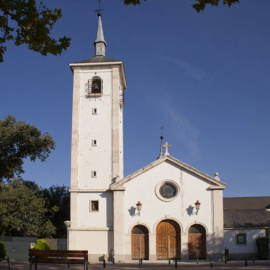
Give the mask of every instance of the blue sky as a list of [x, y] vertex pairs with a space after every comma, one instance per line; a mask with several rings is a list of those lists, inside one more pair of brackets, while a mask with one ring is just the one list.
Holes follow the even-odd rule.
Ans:
[[[102, 6], [105, 10], [102, 17], [105, 39], [108, 45], [106, 55], [111, 58], [124, 61], [128, 87], [125, 97], [124, 122], [124, 134], [125, 176], [155, 160], [158, 155], [160, 142], [160, 127], [164, 126], [165, 141], [172, 145], [169, 152], [174, 157], [212, 176], [218, 171], [222, 181], [228, 185], [224, 193], [225, 197], [244, 196], [269, 196], [270, 127], [269, 123], [270, 107], [270, 31], [269, 0], [245, 0], [230, 7], [207, 7], [205, 11], [199, 14], [191, 6], [194, 1], [188, 0], [149, 0], [139, 6], [124, 7], [122, 0], [102, 0]], [[71, 121], [72, 103], [72, 88], [73, 78], [68, 63], [80, 61], [94, 56], [94, 43], [97, 26], [97, 15], [92, 11], [98, 8], [98, 0], [50, 0], [43, 2], [51, 8], [62, 8], [63, 18], [55, 25], [53, 36], [58, 37], [65, 35], [72, 39], [71, 47], [60, 56], [42, 56], [29, 50], [24, 46], [17, 47], [10, 43], [4, 58], [5, 63], [0, 64], [1, 91], [0, 106], [0, 118], [10, 115], [34, 125], [44, 132], [50, 133], [56, 142], [56, 148], [45, 163], [38, 162], [32, 163], [26, 161], [24, 179], [35, 181], [44, 188], [56, 184], [69, 186], [70, 174]]]

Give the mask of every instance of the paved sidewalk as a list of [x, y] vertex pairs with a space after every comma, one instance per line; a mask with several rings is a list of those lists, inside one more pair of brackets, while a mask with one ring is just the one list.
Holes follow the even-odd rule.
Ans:
[[[227, 270], [232, 269], [236, 270], [245, 269], [245, 270], [250, 269], [270, 270], [270, 261], [255, 261], [255, 263], [248, 261], [248, 265], [246, 267], [244, 261], [230, 261], [226, 264], [223, 262], [213, 262], [213, 267], [211, 268], [209, 262], [200, 262], [197, 265], [196, 262], [178, 262], [177, 269], [208, 270], [214, 269]], [[143, 262], [142, 268], [139, 268], [139, 264], [135, 262], [129, 263], [117, 263], [113, 265], [112, 262], [106, 263], [106, 268], [103, 268], [103, 263], [93, 263], [89, 264], [88, 268], [89, 270], [104, 269], [120, 269], [126, 270], [145, 269], [152, 270], [156, 269], [171, 270], [176, 269], [174, 263], [169, 264], [166, 261], [162, 262], [155, 263], [149, 262]], [[72, 265], [69, 267], [66, 265], [60, 265], [38, 264], [38, 270], [55, 270], [59, 269], [74, 270], [83, 270], [83, 265]], [[11, 270], [29, 270], [29, 262], [11, 262]], [[0, 269], [4, 270], [8, 269], [7, 262], [0, 262]]]

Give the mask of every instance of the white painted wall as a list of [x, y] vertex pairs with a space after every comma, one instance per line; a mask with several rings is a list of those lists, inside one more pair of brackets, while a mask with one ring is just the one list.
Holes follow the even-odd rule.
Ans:
[[[94, 189], [108, 188], [112, 178], [112, 96], [111, 69], [103, 69], [101, 70], [86, 70], [81, 72], [80, 93], [79, 128], [79, 155], [78, 170], [79, 188]], [[99, 76], [103, 81], [103, 94], [99, 97], [90, 97], [87, 95], [88, 91], [88, 80], [95, 76]], [[92, 146], [92, 140], [97, 139], [97, 146]], [[97, 177], [92, 177], [92, 171], [97, 171]], [[97, 113], [95, 116], [92, 112], [93, 108], [97, 108]]]
[[[225, 247], [229, 249], [229, 253], [231, 254], [236, 253], [257, 253], [256, 240], [258, 236], [265, 236], [265, 230], [263, 229], [255, 229], [251, 230], [224, 230], [224, 243]], [[237, 245], [236, 242], [236, 234], [246, 234], [246, 245]]]
[[[78, 193], [78, 206], [79, 210], [78, 217], [78, 227], [85, 228], [90, 228], [99, 227], [108, 228], [112, 229], [113, 225], [113, 217], [112, 196], [112, 192], [105, 192], [103, 193]], [[99, 211], [90, 211], [90, 207], [89, 202], [92, 200], [99, 200]]]
[[[208, 232], [212, 233], [211, 195], [211, 191], [208, 190], [209, 186], [205, 181], [194, 176], [167, 162], [164, 162], [136, 177], [125, 184], [126, 189], [125, 194], [125, 233], [130, 235], [131, 228], [139, 222], [146, 224], [150, 228], [150, 233], [155, 234], [155, 230], [158, 223], [162, 220], [168, 218], [176, 219], [181, 226], [181, 233], [187, 233], [189, 226], [197, 222], [204, 224]], [[155, 191], [157, 184], [165, 180], [173, 181], [179, 185], [180, 189], [180, 193], [175, 200], [168, 202], [163, 201], [158, 198]], [[131, 207], [136, 208], [136, 204], [139, 200], [142, 204], [142, 208], [140, 216], [136, 215], [134, 216], [130, 215]], [[194, 204], [198, 199], [201, 203], [201, 206], [198, 215], [195, 214]]]
[[113, 240], [112, 241], [113, 236], [112, 231], [104, 230], [73, 230], [73, 229], [69, 231], [69, 244], [70, 242], [69, 249], [72, 250], [88, 250], [88, 257], [90, 262], [93, 261], [103, 260], [103, 254], [108, 255], [106, 254], [110, 254], [110, 250], [114, 247], [112, 246]]
[[[123, 88], [127, 88], [126, 87], [122, 62], [110, 63], [89, 63], [89, 65], [71, 64], [74, 73], [73, 100], [72, 143], [71, 184], [71, 227], [69, 230], [69, 249], [87, 249], [89, 252], [89, 258], [95, 260], [99, 259], [102, 254], [108, 254], [113, 247], [113, 198], [112, 193], [108, 190], [110, 185], [116, 176], [123, 178], [123, 104], [121, 100], [123, 95]], [[102, 94], [99, 96], [88, 95], [88, 82], [95, 76], [99, 76], [103, 82]], [[93, 199], [99, 201], [99, 211], [90, 211], [90, 203]], [[97, 140], [97, 146], [93, 145], [93, 140]], [[93, 113], [93, 109], [97, 109], [97, 114]], [[93, 171], [97, 174], [95, 178], [93, 175]]]
[[[191, 225], [198, 223], [204, 226], [209, 240], [207, 244], [207, 252], [213, 252], [213, 247], [214, 243], [211, 239], [213, 234], [213, 223], [212, 192], [209, 188], [210, 184], [204, 180], [194, 175], [167, 161], [165, 161], [154, 167], [135, 177], [131, 180], [125, 183], [124, 212], [125, 218], [124, 253], [128, 259], [128, 254], [131, 254], [131, 232], [133, 227], [138, 224], [145, 225], [149, 230], [149, 249], [150, 259], [156, 259], [156, 228], [159, 222], [165, 219], [170, 219], [174, 220], [180, 225], [181, 231], [181, 253], [183, 259], [188, 259], [188, 230]], [[159, 198], [156, 193], [156, 187], [164, 180], [172, 181], [178, 185], [180, 189], [179, 195], [173, 201], [164, 201]], [[137, 214], [136, 204], [139, 200], [142, 204], [142, 209], [139, 217]], [[202, 203], [197, 216], [194, 203], [198, 200]]]

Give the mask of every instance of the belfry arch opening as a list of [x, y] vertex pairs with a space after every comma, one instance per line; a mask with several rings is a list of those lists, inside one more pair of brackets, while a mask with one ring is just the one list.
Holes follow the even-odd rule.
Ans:
[[94, 76], [93, 78], [88, 80], [88, 94], [91, 95], [102, 94], [103, 82], [103, 80], [98, 76]]

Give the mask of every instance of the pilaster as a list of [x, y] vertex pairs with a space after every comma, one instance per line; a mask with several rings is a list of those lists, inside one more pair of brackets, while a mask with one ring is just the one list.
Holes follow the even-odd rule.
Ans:
[[79, 144], [79, 119], [80, 97], [80, 74], [78, 70], [79, 69], [74, 69], [73, 90], [73, 98], [72, 119], [72, 131], [71, 152], [71, 189], [77, 189], [78, 187], [78, 160], [79, 152], [78, 154]]
[[116, 178], [120, 176], [120, 170], [123, 170], [123, 168], [120, 168], [120, 140], [119, 142], [120, 134], [120, 109], [119, 94], [120, 76], [119, 71], [119, 67], [113, 67], [112, 70], [112, 177], [116, 179]]
[[216, 190], [212, 190], [212, 201], [213, 221], [213, 233], [214, 245], [213, 249], [215, 256], [214, 260], [222, 260], [224, 251], [224, 227], [223, 206], [223, 190], [217, 189]]
[[124, 190], [117, 190], [113, 192], [113, 198], [114, 218], [113, 216], [114, 224], [114, 243], [115, 259], [116, 261], [121, 260], [122, 260], [122, 256], [124, 253], [124, 234], [125, 230], [124, 209]]

